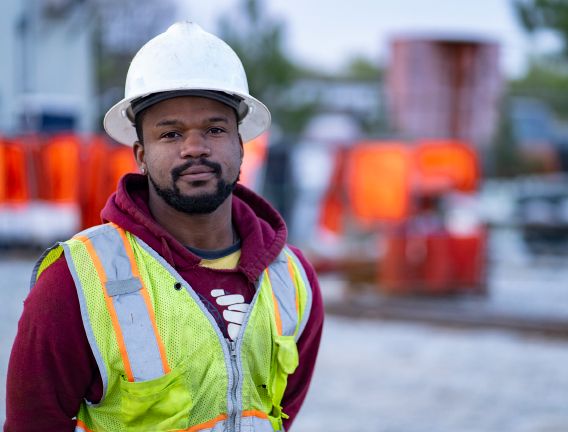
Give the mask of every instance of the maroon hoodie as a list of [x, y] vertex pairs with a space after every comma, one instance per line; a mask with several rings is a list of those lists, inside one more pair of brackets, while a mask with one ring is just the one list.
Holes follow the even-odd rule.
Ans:
[[[25, 301], [10, 359], [7, 380], [7, 419], [3, 431], [73, 431], [75, 426], [74, 418], [83, 399], [96, 402], [102, 397], [102, 381], [85, 333], [81, 317], [76, 289], [65, 260], [62, 256], [42, 274]], [[241, 241], [241, 259], [235, 270], [214, 270], [199, 266], [200, 258], [192, 253], [155, 222], [148, 208], [148, 188], [145, 176], [130, 174], [125, 176], [101, 213], [103, 220], [113, 222], [139, 237], [168, 261], [193, 288], [217, 320], [222, 331], [227, 335], [223, 314], [224, 306], [218, 305], [211, 291], [222, 289], [227, 294], [242, 295], [245, 303], [250, 303], [255, 291], [255, 282], [262, 272], [277, 256], [285, 244], [287, 231], [283, 220], [267, 202], [243, 186], [238, 185], [233, 194], [232, 213], [233, 221]], [[318, 283], [314, 270], [297, 249], [290, 247], [298, 256], [306, 271], [313, 293], [313, 303], [310, 318], [298, 344], [300, 364], [294, 374], [290, 376], [283, 402], [283, 410], [291, 417], [284, 422], [287, 431], [303, 403], [312, 375], [320, 340], [323, 321], [323, 307]]]

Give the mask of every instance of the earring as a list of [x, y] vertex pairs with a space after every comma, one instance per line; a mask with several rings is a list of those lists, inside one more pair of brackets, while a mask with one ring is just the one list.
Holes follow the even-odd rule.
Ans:
[[140, 169], [141, 172], [144, 176], [146, 173], [146, 167], [144, 166], [143, 165]]

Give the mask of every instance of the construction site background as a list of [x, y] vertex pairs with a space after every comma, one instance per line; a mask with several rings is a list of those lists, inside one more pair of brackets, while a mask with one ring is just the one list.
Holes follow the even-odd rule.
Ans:
[[[568, 430], [568, 294], [568, 127], [568, 75], [562, 55], [535, 57], [524, 76], [513, 79], [504, 75], [500, 62], [507, 47], [484, 35], [402, 32], [390, 37], [388, 60], [359, 59], [337, 74], [315, 71], [294, 62], [283, 49], [284, 23], [266, 15], [262, 1], [237, 1], [239, 21], [220, 16], [219, 34], [242, 56], [253, 94], [267, 103], [275, 123], [268, 133], [246, 144], [241, 182], [267, 198], [282, 214], [289, 228], [289, 241], [303, 249], [318, 272], [328, 315], [315, 380], [294, 429], [302, 432], [368, 430], [384, 432], [547, 432]], [[44, 248], [100, 221], [99, 212], [123, 174], [137, 171], [130, 148], [115, 143], [100, 130], [101, 116], [120, 96], [129, 59], [145, 40], [165, 29], [176, 13], [176, 2], [169, 1], [157, 6], [150, 1], [72, 1], [8, 0], [0, 32], [0, 54], [14, 62], [0, 68], [0, 281], [0, 298], [7, 315], [0, 322], [0, 424], [5, 416], [5, 380], [9, 354], [34, 261]], [[157, 18], [151, 22], [129, 14], [133, 7]]]

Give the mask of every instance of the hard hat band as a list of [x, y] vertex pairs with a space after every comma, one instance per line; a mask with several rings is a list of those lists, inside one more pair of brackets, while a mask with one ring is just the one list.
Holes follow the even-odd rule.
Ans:
[[188, 96], [202, 97], [212, 99], [222, 103], [234, 109], [236, 113], [239, 122], [245, 117], [248, 111], [248, 107], [243, 98], [223, 92], [210, 90], [196, 90], [180, 90], [160, 92], [141, 97], [133, 100], [129, 109], [127, 110], [130, 120], [134, 122], [137, 115], [144, 110], [155, 104], [175, 97]]

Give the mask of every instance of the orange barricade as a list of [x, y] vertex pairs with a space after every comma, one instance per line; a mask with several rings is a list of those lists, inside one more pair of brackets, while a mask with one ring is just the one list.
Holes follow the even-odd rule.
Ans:
[[450, 246], [454, 272], [453, 278], [456, 285], [480, 293], [484, 293], [486, 289], [485, 282], [485, 270], [487, 233], [485, 228], [481, 227], [474, 232], [465, 236], [452, 236], [450, 239]]
[[2, 140], [0, 143], [0, 180], [0, 202], [5, 203], [18, 204], [27, 202], [30, 198], [29, 176], [28, 169], [28, 156], [24, 142], [17, 140]]
[[412, 294], [439, 295], [456, 294], [461, 292], [480, 293], [485, 293], [484, 275], [485, 259], [485, 232], [481, 229], [467, 236], [456, 236], [444, 230], [437, 230], [429, 232], [417, 233], [413, 232], [413, 223], [409, 221], [386, 233], [384, 241], [386, 248], [384, 257], [379, 262], [378, 274], [380, 291], [387, 294], [405, 295]]
[[81, 180], [82, 197], [81, 202], [81, 224], [84, 229], [101, 223], [100, 213], [109, 197], [115, 190], [120, 178], [128, 172], [136, 172], [137, 168], [131, 148], [126, 146], [111, 143], [105, 138], [101, 136], [93, 136], [85, 148], [83, 157], [84, 165], [83, 174]]
[[51, 136], [26, 135], [16, 139], [0, 139], [0, 204], [27, 204], [35, 200], [45, 201], [41, 206], [30, 207], [30, 211], [48, 214], [53, 210], [50, 206], [54, 206], [56, 212], [62, 211], [66, 218], [62, 223], [72, 224], [78, 207], [81, 212], [81, 225], [85, 228], [100, 223], [100, 212], [110, 195], [114, 191], [121, 176], [128, 172], [137, 171], [131, 147], [112, 145], [102, 136], [93, 136], [88, 141], [76, 134], [61, 134]]
[[47, 140], [40, 150], [41, 157], [40, 158], [44, 176], [40, 177], [41, 184], [45, 187], [40, 188], [40, 197], [49, 201], [63, 203], [71, 203], [78, 202], [79, 196], [80, 162], [81, 141], [76, 135], [57, 135]]
[[105, 203], [111, 193], [115, 191], [120, 179], [124, 174], [129, 173], [137, 172], [138, 170], [133, 153], [132, 148], [119, 144], [110, 146], [109, 152], [109, 162], [107, 174], [107, 189], [104, 199]]
[[0, 203], [6, 202], [7, 185], [8, 181], [7, 180], [7, 170], [8, 172], [6, 158], [5, 141], [0, 140]]
[[470, 146], [463, 142], [451, 140], [440, 140], [436, 141], [422, 141], [415, 149], [415, 163], [417, 172], [419, 179], [445, 181], [455, 190], [465, 192], [472, 192], [477, 190], [479, 180], [480, 170], [476, 153]]
[[474, 233], [468, 236], [458, 236], [446, 229], [442, 212], [441, 201], [444, 195], [453, 191], [472, 193], [477, 189], [480, 175], [476, 152], [463, 142], [453, 140], [423, 141], [415, 146], [394, 142], [364, 142], [356, 144], [345, 154], [338, 154], [335, 173], [322, 209], [321, 225], [337, 229], [345, 212], [341, 185], [345, 184], [351, 212], [363, 227], [368, 227], [375, 223], [381, 224], [385, 251], [378, 268], [380, 291], [393, 294], [406, 294], [419, 293], [431, 295], [456, 293], [464, 291], [479, 292], [483, 290], [485, 242], [482, 233]]
[[82, 160], [81, 195], [80, 201], [81, 211], [81, 224], [84, 229], [101, 223], [99, 213], [101, 208], [100, 197], [106, 189], [104, 172], [106, 164], [108, 164], [107, 152], [108, 153], [106, 140], [100, 136], [93, 136], [85, 145], [81, 160]]
[[319, 226], [330, 232], [338, 235], [342, 233], [344, 229], [343, 222], [343, 217], [346, 211], [347, 204], [344, 197], [343, 182], [345, 177], [346, 163], [349, 153], [349, 149], [345, 148], [339, 148], [335, 156], [334, 165], [328, 188], [322, 200], [320, 216], [319, 217]]
[[394, 142], [367, 142], [356, 145], [350, 152], [346, 173], [346, 183], [353, 213], [363, 225], [376, 221], [399, 221], [408, 216], [409, 208], [409, 183], [412, 166], [411, 154], [406, 145]]
[[268, 132], [266, 132], [255, 139], [244, 144], [244, 154], [240, 177], [240, 183], [254, 190], [259, 190], [259, 173], [266, 161], [267, 156], [268, 138]]

